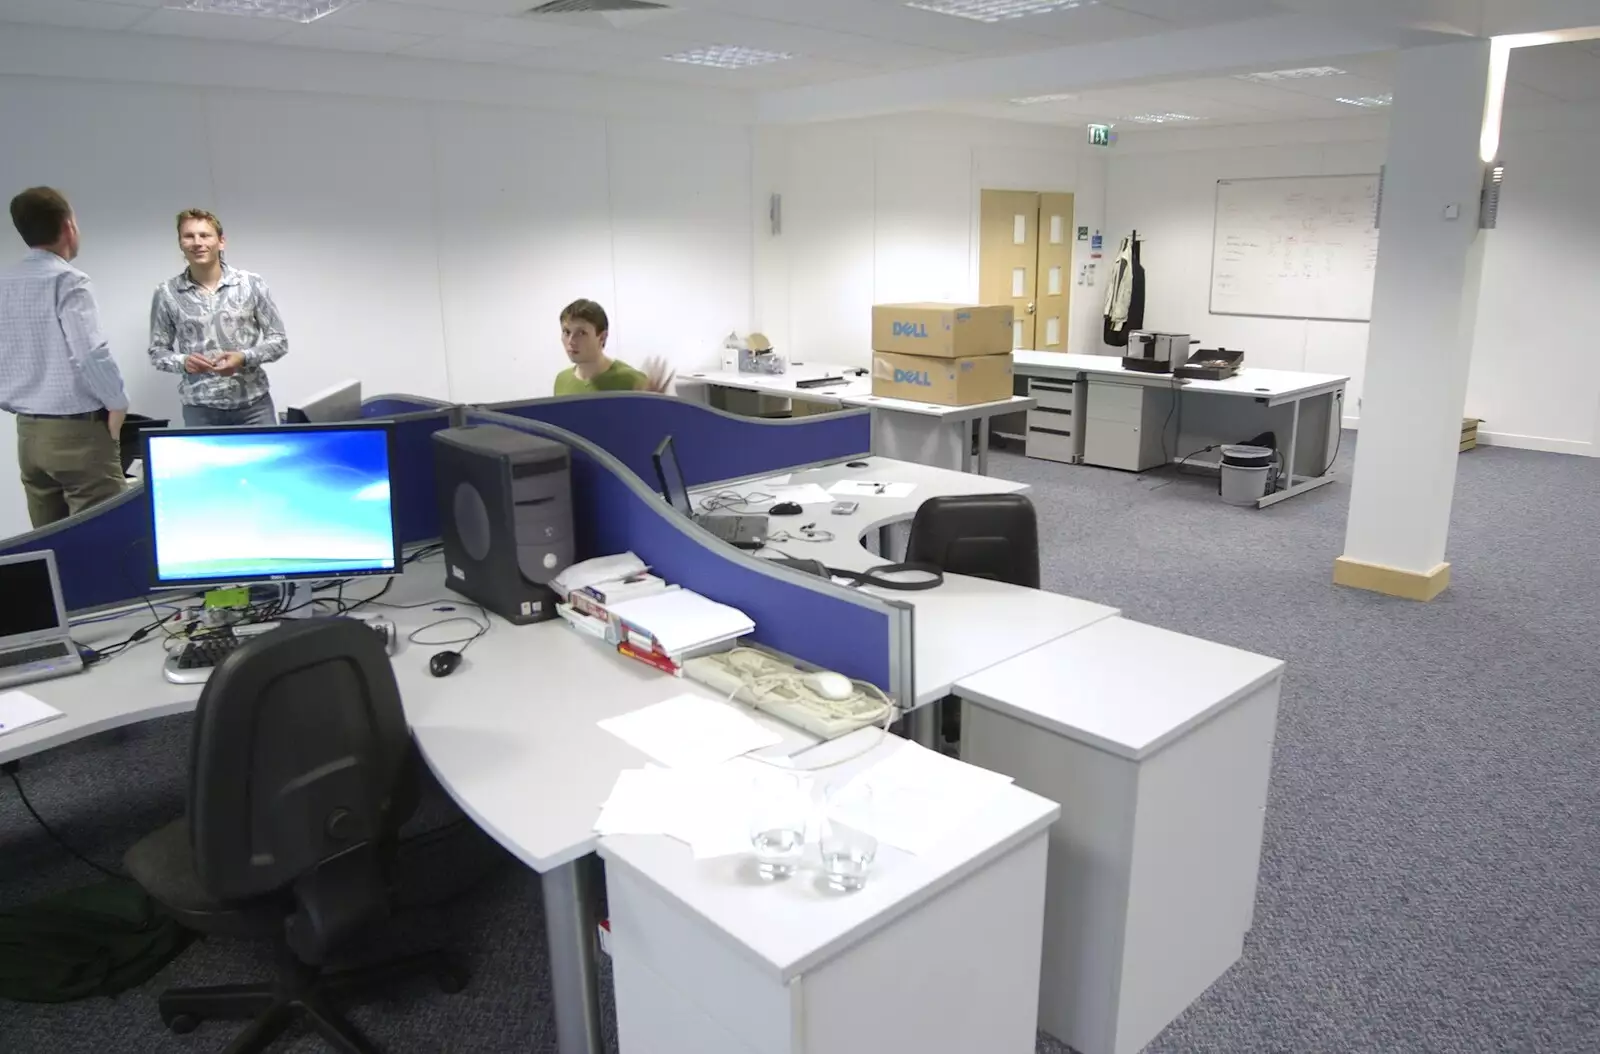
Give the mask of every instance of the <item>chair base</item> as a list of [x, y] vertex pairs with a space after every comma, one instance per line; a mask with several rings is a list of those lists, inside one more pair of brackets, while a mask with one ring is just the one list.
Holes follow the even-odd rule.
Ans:
[[310, 1027], [338, 1054], [381, 1054], [380, 1049], [355, 1028], [337, 1007], [377, 996], [395, 984], [420, 977], [431, 977], [447, 995], [461, 990], [467, 981], [465, 970], [443, 951], [432, 951], [345, 971], [321, 971], [301, 965], [288, 955], [280, 956], [279, 980], [272, 983], [170, 989], [158, 997], [158, 1009], [164, 1025], [176, 1033], [188, 1033], [205, 1020], [247, 1020], [251, 1022], [224, 1050], [224, 1054], [262, 1054], [294, 1023]]

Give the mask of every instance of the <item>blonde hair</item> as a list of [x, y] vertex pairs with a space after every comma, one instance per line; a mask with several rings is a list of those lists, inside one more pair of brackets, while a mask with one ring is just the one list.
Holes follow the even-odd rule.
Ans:
[[223, 236], [223, 227], [216, 215], [207, 210], [196, 208], [182, 210], [176, 217], [176, 226], [180, 232], [184, 223], [193, 220], [205, 221], [212, 225], [219, 238]]

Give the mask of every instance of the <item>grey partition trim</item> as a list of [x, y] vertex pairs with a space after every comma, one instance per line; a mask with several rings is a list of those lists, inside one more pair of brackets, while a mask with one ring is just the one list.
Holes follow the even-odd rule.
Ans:
[[580, 436], [544, 422], [474, 408], [466, 415], [472, 422], [492, 424], [540, 434], [583, 450], [627, 486], [664, 522], [721, 559], [745, 567], [773, 579], [884, 614], [888, 618], [890, 651], [889, 672], [891, 685], [905, 688], [903, 710], [915, 705], [914, 667], [912, 662], [913, 608], [903, 602], [886, 600], [780, 564], [758, 558], [720, 542], [665, 505], [657, 491], [647, 485], [613, 455]]

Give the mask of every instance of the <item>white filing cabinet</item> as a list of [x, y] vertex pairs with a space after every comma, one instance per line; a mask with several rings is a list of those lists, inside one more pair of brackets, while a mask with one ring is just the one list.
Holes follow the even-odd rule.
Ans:
[[1026, 456], [1074, 464], [1081, 462], [1084, 456], [1085, 381], [1079, 379], [1027, 378], [1027, 394], [1036, 401], [1036, 408], [1027, 411]]
[[1088, 464], [1130, 471], [1143, 471], [1163, 464], [1168, 458], [1177, 456], [1177, 451], [1167, 450], [1163, 441], [1163, 430], [1170, 431], [1175, 413], [1176, 389], [1165, 386], [1125, 382], [1094, 377], [1087, 382], [1083, 458]]

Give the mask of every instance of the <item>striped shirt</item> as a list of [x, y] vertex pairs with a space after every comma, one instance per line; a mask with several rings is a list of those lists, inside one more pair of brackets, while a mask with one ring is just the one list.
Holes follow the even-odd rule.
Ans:
[[[283, 323], [264, 281], [256, 274], [224, 265], [222, 278], [216, 290], [210, 293], [190, 279], [187, 269], [158, 287], [152, 299], [149, 356], [155, 368], [180, 375], [179, 394], [184, 404], [222, 409], [239, 409], [269, 394], [269, 385], [262, 366], [283, 357], [289, 349]], [[243, 353], [245, 366], [232, 376], [185, 372], [184, 361], [192, 354], [214, 357], [230, 350]]]
[[122, 376], [100, 329], [97, 309], [88, 276], [55, 253], [33, 248], [17, 265], [0, 272], [0, 409], [16, 414], [71, 415], [105, 409], [123, 411], [129, 407]]

